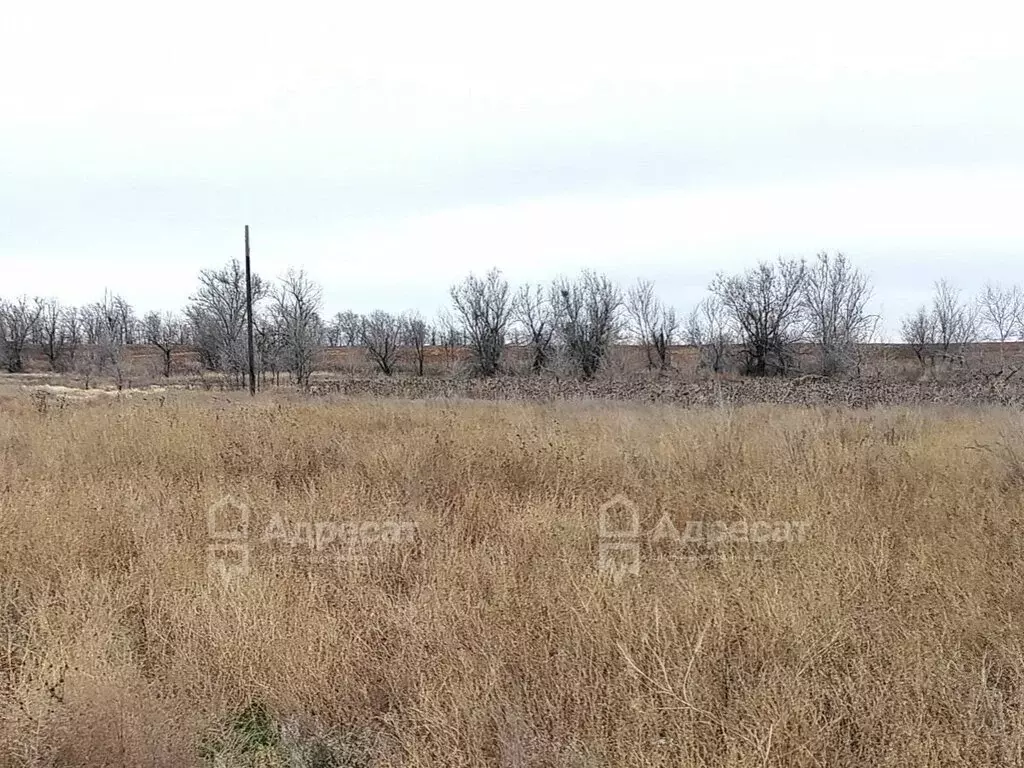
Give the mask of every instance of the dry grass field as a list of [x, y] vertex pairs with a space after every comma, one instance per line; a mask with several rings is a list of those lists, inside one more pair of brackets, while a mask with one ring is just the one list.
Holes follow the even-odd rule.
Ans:
[[0, 764], [14, 766], [730, 766], [1014, 766], [1024, 764], [1024, 465], [1024, 420], [1019, 410], [996, 407], [839, 409], [775, 406], [693, 409], [639, 403], [381, 400], [268, 393], [251, 402], [242, 395], [186, 391], [83, 398], [35, 398], [13, 388], [0, 399]]

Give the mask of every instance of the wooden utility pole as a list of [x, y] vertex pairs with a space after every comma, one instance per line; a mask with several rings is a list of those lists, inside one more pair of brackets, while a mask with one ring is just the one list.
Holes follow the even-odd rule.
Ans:
[[253, 305], [250, 258], [249, 226], [245, 224], [245, 258], [246, 280], [247, 322], [248, 352], [249, 387], [251, 396], [255, 397], [256, 391], [255, 366], [253, 334]]

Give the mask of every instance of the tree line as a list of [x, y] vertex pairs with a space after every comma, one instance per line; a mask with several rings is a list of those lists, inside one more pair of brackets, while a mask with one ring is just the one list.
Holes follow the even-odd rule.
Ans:
[[[522, 349], [529, 372], [566, 371], [587, 380], [599, 374], [615, 344], [639, 346], [649, 370], [671, 369], [673, 347], [683, 343], [699, 349], [699, 367], [718, 373], [732, 367], [752, 376], [786, 375], [799, 369], [799, 348], [812, 345], [815, 372], [827, 376], [856, 375], [863, 345], [878, 339], [880, 317], [867, 308], [874, 292], [869, 277], [844, 255], [821, 252], [812, 259], [776, 259], [733, 274], [719, 273], [708, 287], [707, 296], [684, 316], [660, 299], [653, 282], [642, 279], [625, 288], [593, 270], [514, 288], [497, 269], [469, 275], [451, 287], [448, 306], [429, 322], [417, 310], [403, 313], [342, 311], [325, 318], [322, 288], [302, 270], [290, 270], [274, 282], [252, 275], [254, 338], [258, 377], [289, 380], [307, 386], [327, 347], [360, 347], [383, 375], [393, 375], [404, 359], [416, 374], [424, 375], [428, 349], [441, 349], [450, 357], [463, 350], [476, 376], [494, 376], [510, 369], [508, 348]], [[106, 292], [101, 300], [84, 306], [66, 306], [49, 297], [0, 299], [0, 365], [13, 374], [24, 370], [27, 348], [40, 349], [54, 372], [110, 373], [121, 385], [127, 347], [145, 343], [160, 350], [163, 376], [170, 376], [173, 350], [187, 346], [195, 349], [204, 368], [224, 374], [240, 386], [247, 384], [246, 271], [237, 259], [219, 269], [202, 269], [194, 292], [181, 312], [151, 311], [141, 316], [122, 296]], [[900, 336], [926, 368], [940, 360], [963, 364], [966, 346], [981, 339], [1004, 344], [1024, 338], [1024, 295], [1019, 287], [988, 284], [977, 297], [966, 297], [947, 280], [939, 280], [931, 300], [900, 321]]]

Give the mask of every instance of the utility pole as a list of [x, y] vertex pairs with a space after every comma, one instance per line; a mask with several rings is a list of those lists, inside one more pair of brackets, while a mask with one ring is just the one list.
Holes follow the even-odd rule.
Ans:
[[256, 390], [255, 367], [253, 333], [253, 305], [250, 258], [249, 226], [245, 224], [245, 258], [246, 280], [247, 320], [248, 354], [249, 383], [250, 395], [255, 398]]

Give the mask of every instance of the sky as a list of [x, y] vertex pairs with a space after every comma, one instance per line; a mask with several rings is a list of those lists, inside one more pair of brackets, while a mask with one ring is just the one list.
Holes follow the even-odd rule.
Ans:
[[664, 300], [686, 313], [702, 297], [715, 273], [741, 270], [765, 259], [842, 251], [871, 276], [887, 328], [930, 296], [933, 281], [946, 277], [970, 295], [986, 281], [1024, 283], [1024, 7], [1016, 2], [689, 2], [371, 2], [59, 2], [7, 3], [0, 33], [0, 296], [43, 295], [74, 303], [94, 302], [109, 288], [141, 310], [181, 308], [195, 287], [198, 271], [243, 255], [243, 225], [251, 225], [253, 269], [268, 278], [301, 267], [324, 287], [325, 311], [418, 310], [429, 316], [446, 303], [448, 287], [468, 273], [499, 267], [513, 283], [545, 281], [589, 266], [625, 284], [652, 278]]

